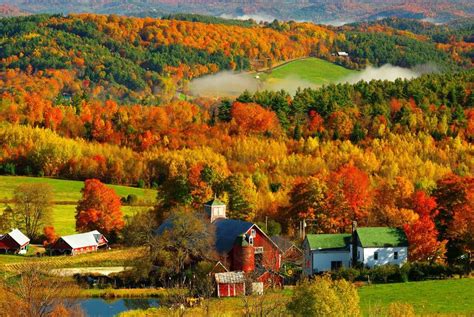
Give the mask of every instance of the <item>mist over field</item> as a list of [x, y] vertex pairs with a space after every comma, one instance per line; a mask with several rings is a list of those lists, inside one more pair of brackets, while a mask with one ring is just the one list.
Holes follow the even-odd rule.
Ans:
[[[254, 74], [242, 73], [238, 73], [230, 71], [225, 71], [192, 80], [189, 87], [192, 95], [211, 96], [219, 97], [226, 96], [237, 96], [245, 90], [252, 92], [259, 90], [280, 90], [282, 89], [294, 94], [298, 88], [317, 88], [318, 85], [302, 79], [296, 74], [280, 79], [273, 79], [269, 81], [262, 81], [256, 78]], [[393, 81], [397, 79], [412, 79], [420, 76], [423, 74], [437, 72], [437, 68], [432, 65], [420, 65], [411, 69], [386, 64], [380, 67], [376, 67], [370, 66], [361, 71], [343, 78], [337, 81], [339, 83], [355, 83], [360, 81], [383, 80]]]
[[245, 20], [253, 19], [257, 22], [263, 21], [264, 22], [271, 22], [276, 19], [274, 16], [263, 14], [251, 14], [237, 15], [227, 14], [223, 14], [219, 16], [222, 18], [228, 19]]

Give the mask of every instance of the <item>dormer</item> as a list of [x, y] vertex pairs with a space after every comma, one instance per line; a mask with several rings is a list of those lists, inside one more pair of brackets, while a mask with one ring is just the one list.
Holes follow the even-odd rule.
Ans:
[[204, 208], [206, 213], [209, 217], [211, 223], [218, 219], [222, 218], [225, 219], [226, 217], [226, 205], [222, 202], [216, 198], [213, 199], [204, 204]]

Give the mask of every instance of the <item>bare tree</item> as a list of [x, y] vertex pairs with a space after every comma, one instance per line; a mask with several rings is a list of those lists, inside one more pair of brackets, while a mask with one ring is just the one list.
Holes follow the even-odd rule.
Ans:
[[61, 315], [75, 317], [84, 315], [74, 300], [79, 294], [80, 290], [74, 282], [69, 282], [57, 277], [51, 276], [49, 270], [40, 266], [36, 263], [22, 266], [21, 271], [17, 280], [7, 285], [0, 285], [0, 310], [8, 316], [38, 317], [49, 316], [56, 316]]
[[22, 184], [15, 188], [13, 202], [14, 200], [14, 210], [21, 222], [21, 227], [24, 228], [26, 234], [30, 239], [34, 240], [38, 238], [40, 231], [44, 225], [50, 221], [52, 215], [53, 195], [51, 186], [48, 184], [37, 183], [35, 184]]

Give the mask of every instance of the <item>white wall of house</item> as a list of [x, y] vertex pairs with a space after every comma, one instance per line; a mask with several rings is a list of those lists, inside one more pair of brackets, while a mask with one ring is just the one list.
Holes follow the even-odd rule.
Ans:
[[[408, 251], [407, 253], [407, 247], [395, 247], [373, 248], [363, 248], [359, 246], [358, 249], [359, 258], [358, 261], [363, 262], [363, 264], [371, 268], [378, 265], [392, 264], [402, 266], [407, 260]], [[399, 258], [395, 259], [395, 252], [398, 252], [398, 257]], [[379, 253], [377, 259], [375, 259], [375, 252]]]
[[350, 267], [350, 259], [351, 259], [349, 250], [343, 250], [345, 251], [340, 250], [336, 251], [328, 250], [312, 250], [312, 273], [325, 272], [331, 270], [332, 264], [331, 262], [340, 261], [343, 267]]

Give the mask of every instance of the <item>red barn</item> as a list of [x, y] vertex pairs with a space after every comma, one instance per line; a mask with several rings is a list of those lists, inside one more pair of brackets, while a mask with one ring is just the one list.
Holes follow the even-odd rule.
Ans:
[[221, 273], [216, 273], [215, 278], [217, 286], [217, 297], [231, 297], [245, 295], [245, 277], [243, 272], [225, 272]]
[[[216, 251], [220, 256], [221, 262], [230, 272], [224, 272], [220, 280], [224, 281], [228, 273], [228, 276], [234, 276], [230, 273], [241, 273], [251, 281], [263, 282], [267, 286], [282, 286], [282, 279], [279, 273], [281, 265], [281, 251], [277, 245], [255, 224], [250, 222], [226, 218], [226, 205], [215, 198], [204, 205], [208, 218], [215, 228], [215, 247]], [[154, 233], [161, 234], [172, 225], [170, 221], [166, 220]], [[231, 295], [224, 296], [234, 296], [234, 286], [229, 286], [227, 282], [221, 282], [218, 285], [218, 293], [222, 292], [219, 287], [229, 287]], [[236, 284], [236, 294], [240, 294], [241, 287]]]
[[281, 266], [281, 251], [277, 245], [254, 223], [226, 218], [225, 209], [225, 204], [215, 199], [205, 204], [205, 209], [215, 227], [216, 235], [215, 247], [217, 252], [221, 255], [222, 260], [230, 269], [230, 271], [241, 271], [248, 275], [253, 276], [253, 280], [262, 282], [266, 285], [282, 285], [282, 281], [281, 277], [278, 273]]
[[74, 255], [84, 253], [97, 251], [100, 248], [108, 245], [108, 241], [101, 233], [96, 230], [94, 231], [72, 235], [64, 236], [60, 238], [54, 243], [48, 247], [50, 254], [61, 254]]
[[0, 253], [26, 254], [29, 245], [30, 239], [26, 236], [18, 229], [14, 229], [6, 235], [0, 235]]

